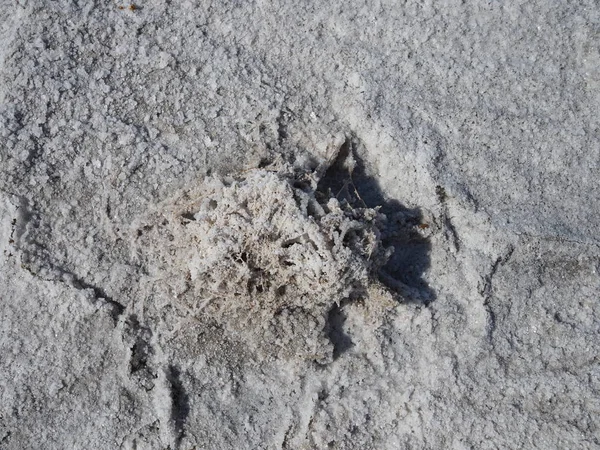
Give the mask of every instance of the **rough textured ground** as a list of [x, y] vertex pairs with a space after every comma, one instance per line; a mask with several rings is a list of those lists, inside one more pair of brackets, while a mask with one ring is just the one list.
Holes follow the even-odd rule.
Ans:
[[[141, 1], [134, 6], [110, 1], [0, 1], [0, 449], [207, 449], [282, 448], [393, 449], [600, 448], [600, 277], [600, 141], [600, 8], [597, 2], [283, 2], [276, 6], [266, 2]], [[198, 301], [186, 291], [183, 253], [169, 252], [170, 245], [194, 241], [183, 229], [152, 221], [182, 200], [199, 201], [207, 179], [235, 179], [286, 165], [304, 171], [321, 186], [296, 186], [313, 196], [336, 196], [354, 206], [378, 207], [388, 220], [381, 245], [396, 247], [388, 263], [351, 299], [304, 292], [293, 309], [263, 309], [250, 314], [268, 315], [272, 328], [250, 321], [247, 325], [203, 312], [204, 290], [196, 285]], [[246, 287], [260, 298], [266, 288], [245, 276]], [[239, 265], [264, 274], [240, 254]], [[268, 211], [277, 203], [265, 200], [256, 211]]]

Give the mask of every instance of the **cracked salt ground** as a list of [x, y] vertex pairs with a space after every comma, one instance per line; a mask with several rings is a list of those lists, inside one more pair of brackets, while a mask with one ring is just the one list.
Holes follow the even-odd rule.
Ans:
[[[600, 106], [597, 2], [432, 2], [221, 2], [200, 1], [119, 3], [28, 0], [1, 4], [0, 45], [0, 449], [39, 449], [397, 449], [600, 448], [600, 368], [600, 327], [598, 135]], [[255, 252], [238, 252], [239, 238], [210, 231], [211, 205], [194, 202], [209, 195], [237, 202], [257, 185], [274, 187], [277, 219], [291, 215], [320, 217], [306, 233], [283, 243], [281, 262], [263, 256], [278, 240], [245, 240]], [[232, 264], [217, 256], [210, 261], [232, 274], [222, 285], [198, 255], [212, 242], [232, 253]], [[335, 250], [322, 245], [348, 221], [365, 225]], [[354, 279], [348, 267], [359, 267], [350, 298], [334, 303], [345, 291], [323, 273]], [[237, 216], [217, 202], [236, 227], [262, 217], [250, 209]], [[396, 251], [374, 264], [364, 252], [373, 244]], [[377, 208], [386, 220], [347, 216], [347, 205], [357, 211]], [[200, 302], [227, 286], [251, 307], [246, 311], [225, 294]], [[317, 284], [316, 304], [288, 299], [293, 291], [303, 294]], [[292, 264], [305, 263], [295, 251], [306, 248], [313, 268], [297, 275]], [[315, 197], [314, 210], [301, 206], [304, 194]], [[289, 292], [277, 285], [281, 276], [290, 282]], [[341, 260], [330, 266], [324, 263], [339, 253]], [[294, 230], [283, 219], [279, 228]]]

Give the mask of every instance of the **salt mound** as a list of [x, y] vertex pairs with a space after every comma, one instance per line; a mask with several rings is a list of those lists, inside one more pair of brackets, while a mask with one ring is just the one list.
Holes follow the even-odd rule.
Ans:
[[142, 248], [160, 249], [148, 259], [153, 271], [169, 284], [180, 302], [194, 315], [209, 316], [243, 338], [259, 333], [261, 345], [269, 353], [293, 355], [323, 360], [331, 357], [332, 346], [327, 337], [327, 315], [334, 306], [365, 294], [371, 277], [387, 260], [391, 252], [381, 247], [380, 230], [385, 217], [375, 209], [354, 207], [329, 195], [316, 191], [317, 180], [314, 174], [282, 170], [255, 169], [229, 179], [211, 177], [204, 182], [197, 199], [188, 194], [181, 197], [157, 217], [152, 232], [141, 238]]

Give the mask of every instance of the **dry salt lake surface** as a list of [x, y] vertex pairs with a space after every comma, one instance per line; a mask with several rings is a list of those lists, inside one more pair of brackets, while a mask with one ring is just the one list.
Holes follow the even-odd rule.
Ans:
[[600, 238], [600, 53], [600, 7], [597, 2], [299, 2], [93, 1], [0, 0], [0, 427], [1, 449], [529, 449], [600, 448]]

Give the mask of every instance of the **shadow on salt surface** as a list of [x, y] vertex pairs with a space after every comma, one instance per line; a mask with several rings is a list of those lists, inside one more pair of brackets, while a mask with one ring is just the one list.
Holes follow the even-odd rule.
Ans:
[[419, 208], [407, 208], [395, 199], [389, 199], [382, 190], [377, 179], [369, 175], [364, 160], [359, 156], [360, 144], [356, 139], [347, 139], [342, 146], [336, 158], [319, 182], [317, 190], [325, 195], [335, 196], [340, 200], [344, 199], [354, 207], [380, 207], [380, 211], [387, 216], [386, 229], [382, 231], [382, 244], [386, 247], [394, 247], [394, 252], [379, 274], [380, 281], [389, 288], [398, 293], [408, 302], [427, 305], [436, 299], [435, 294], [423, 279], [423, 275], [430, 266], [430, 258], [431, 242], [418, 232], [420, 226], [427, 226], [422, 224], [423, 214]]

